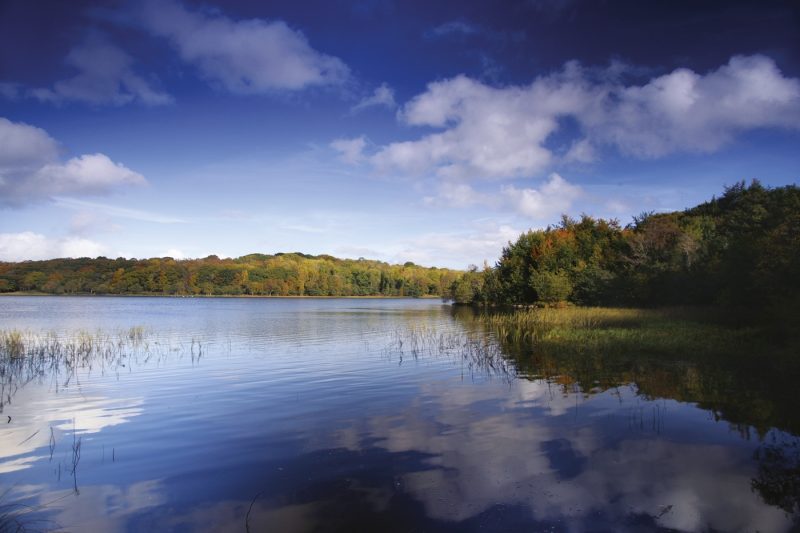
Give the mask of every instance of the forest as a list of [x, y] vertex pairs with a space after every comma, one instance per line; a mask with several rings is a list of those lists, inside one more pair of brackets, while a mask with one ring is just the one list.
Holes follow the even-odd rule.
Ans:
[[253, 254], [233, 259], [207, 258], [179, 260], [168, 257], [145, 259], [82, 258], [0, 263], [0, 292], [32, 292], [60, 294], [258, 295], [275, 296], [391, 296], [416, 297], [440, 295], [459, 304], [488, 305], [527, 305], [640, 306], [711, 305], [762, 310], [765, 316], [797, 317], [800, 306], [800, 189], [795, 185], [771, 188], [756, 181], [728, 186], [721, 196], [684, 211], [664, 213], [644, 212], [623, 227], [618, 220], [605, 220], [583, 215], [577, 220], [564, 215], [558, 224], [527, 232], [504, 248], [495, 266], [472, 267], [466, 272], [407, 264], [399, 265], [364, 259], [338, 259], [328, 255], [313, 256], [301, 253]]
[[616, 220], [603, 220], [584, 215], [577, 219], [564, 216], [559, 223], [540, 230], [528, 231], [504, 248], [497, 264], [480, 269], [473, 267], [449, 287], [446, 296], [458, 303], [489, 305], [557, 305], [566, 303], [590, 306], [639, 306], [712, 305], [763, 311], [763, 317], [797, 318], [800, 305], [800, 189], [795, 185], [769, 188], [754, 180], [749, 185], [742, 182], [726, 188], [721, 196], [681, 212], [643, 213], [624, 227]]
[[400, 265], [362, 259], [355, 260], [335, 258], [327, 255], [313, 256], [300, 253], [278, 253], [273, 255], [253, 254], [233, 259], [221, 259], [215, 255], [200, 259], [177, 260], [170, 257], [143, 259], [110, 259], [105, 257], [0, 263], [0, 292], [33, 292], [55, 294], [139, 294], [162, 295], [251, 295], [274, 296], [372, 296], [417, 297], [442, 295], [461, 273], [453, 270], [422, 267], [410, 262]]

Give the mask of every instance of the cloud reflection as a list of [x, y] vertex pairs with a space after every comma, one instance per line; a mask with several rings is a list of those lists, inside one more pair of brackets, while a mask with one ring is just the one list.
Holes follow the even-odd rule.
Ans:
[[403, 413], [355, 421], [336, 435], [339, 445], [357, 450], [364, 437], [393, 453], [415, 452], [432, 455], [428, 462], [438, 468], [420, 470], [403, 475], [403, 488], [424, 505], [427, 514], [437, 520], [461, 523], [498, 505], [527, 508], [530, 520], [565, 523], [568, 530], [581, 531], [590, 523], [618, 530], [635, 529], [646, 524], [685, 531], [720, 530], [789, 530], [792, 521], [781, 509], [767, 505], [750, 489], [755, 467], [744, 466], [752, 456], [752, 446], [745, 442], [732, 445], [719, 436], [682, 443], [696, 421], [697, 407], [670, 401], [666, 434], [648, 433], [630, 426], [608, 401], [644, 405], [642, 412], [650, 414], [653, 402], [643, 402], [630, 390], [623, 390], [618, 398], [607, 392], [576, 401], [575, 395], [554, 394], [545, 381], [517, 381], [501, 405], [486, 409], [498, 392], [492, 387], [458, 387], [430, 384]]
[[79, 390], [64, 390], [58, 394], [46, 393], [47, 386], [32, 383], [16, 392], [13, 403], [6, 406], [3, 412], [9, 419], [0, 435], [0, 474], [29, 468], [38, 461], [49, 457], [48, 448], [53, 445], [62, 448], [61, 438], [64, 434], [74, 431], [76, 435], [95, 434], [106, 428], [123, 424], [142, 413], [143, 398], [110, 398], [85, 390], [83, 395]]

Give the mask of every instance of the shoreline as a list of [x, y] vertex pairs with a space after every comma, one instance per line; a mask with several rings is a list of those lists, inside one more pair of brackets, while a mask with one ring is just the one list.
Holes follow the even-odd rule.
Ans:
[[197, 295], [162, 294], [143, 293], [139, 294], [112, 294], [108, 293], [96, 294], [89, 293], [57, 294], [37, 292], [17, 291], [9, 292], [0, 293], [0, 297], [11, 297], [15, 296], [34, 297], [132, 297], [159, 298], [228, 298], [259, 299], [398, 299], [419, 300], [442, 299], [440, 295], [428, 295], [416, 297], [408, 296], [385, 296], [379, 295], [353, 296], [340, 296], [282, 295]]

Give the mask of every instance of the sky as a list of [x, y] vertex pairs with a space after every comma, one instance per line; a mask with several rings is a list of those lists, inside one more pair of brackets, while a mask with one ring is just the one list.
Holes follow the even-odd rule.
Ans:
[[428, 1], [150, 0], [114, 1], [0, 0], [0, 260], [15, 261], [62, 257], [236, 257], [252, 253], [299, 252], [457, 268], [495, 262], [506, 244], [524, 231], [557, 223], [562, 215], [616, 218], [624, 225], [641, 212], [680, 210], [722, 194], [725, 186], [754, 178], [771, 187], [797, 183], [800, 169], [800, 10], [794, 2], [591, 0]]

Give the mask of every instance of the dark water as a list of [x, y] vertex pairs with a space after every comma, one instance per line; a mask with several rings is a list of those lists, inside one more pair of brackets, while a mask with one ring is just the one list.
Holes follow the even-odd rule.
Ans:
[[143, 336], [117, 362], [4, 377], [0, 434], [0, 505], [22, 524], [36, 529], [82, 531], [432, 531], [792, 531], [800, 498], [800, 446], [794, 369], [777, 375], [758, 353], [751, 359], [693, 361], [690, 353], [671, 358], [546, 360], [497, 344], [449, 307], [433, 300], [317, 300], [0, 297], [0, 328], [53, 333], [66, 340], [80, 332], [124, 337], [132, 326], [143, 326]]

